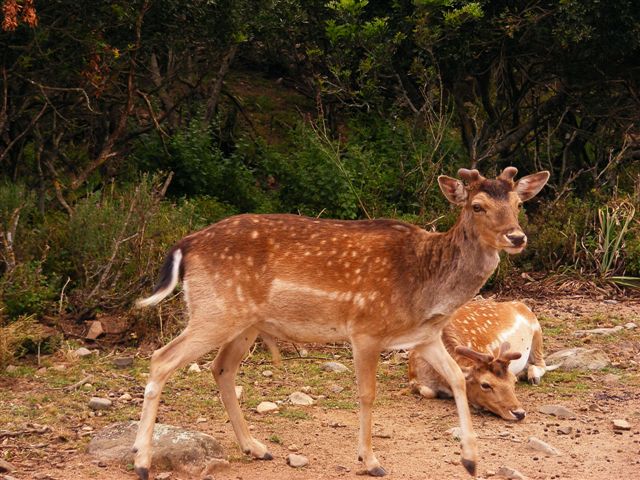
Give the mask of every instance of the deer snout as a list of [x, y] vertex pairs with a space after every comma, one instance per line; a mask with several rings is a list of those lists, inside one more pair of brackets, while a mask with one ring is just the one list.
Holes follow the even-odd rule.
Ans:
[[526, 415], [526, 413], [524, 409], [520, 408], [521, 409], [513, 410], [509, 411], [515, 416], [518, 421], [520, 421], [524, 419]]
[[511, 244], [515, 247], [518, 247], [522, 246], [526, 243], [527, 239], [526, 235], [524, 233], [520, 232], [514, 232], [506, 235], [506, 237]]

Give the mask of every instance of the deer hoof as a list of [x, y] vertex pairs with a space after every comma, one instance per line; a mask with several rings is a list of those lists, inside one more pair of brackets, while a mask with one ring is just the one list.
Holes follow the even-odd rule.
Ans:
[[144, 467], [135, 467], [134, 471], [138, 476], [141, 480], [148, 480], [149, 478], [149, 469]]
[[462, 463], [464, 467], [470, 475], [475, 477], [476, 475], [476, 462], [472, 460], [464, 459], [463, 457], [462, 462]]
[[382, 477], [386, 475], [386, 473], [385, 469], [380, 466], [379, 466], [367, 471], [370, 476], [377, 477]]
[[267, 452], [259, 459], [264, 460], [273, 460], [274, 457], [273, 456], [270, 452]]

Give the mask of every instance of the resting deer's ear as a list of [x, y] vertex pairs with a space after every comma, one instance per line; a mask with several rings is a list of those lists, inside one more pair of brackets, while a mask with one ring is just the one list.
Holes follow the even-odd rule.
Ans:
[[438, 181], [440, 188], [447, 199], [452, 203], [458, 205], [464, 205], [468, 195], [463, 183], [459, 180], [444, 175], [438, 176]]
[[523, 177], [516, 182], [515, 189], [516, 192], [522, 201], [527, 201], [537, 195], [547, 182], [550, 176], [549, 171], [543, 171]]

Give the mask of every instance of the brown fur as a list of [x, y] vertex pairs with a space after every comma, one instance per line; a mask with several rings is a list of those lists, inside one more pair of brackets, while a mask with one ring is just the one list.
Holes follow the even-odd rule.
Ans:
[[[213, 349], [222, 346], [212, 368], [231, 422], [243, 451], [257, 458], [272, 458], [266, 447], [251, 436], [235, 396], [234, 377], [242, 357], [259, 333], [295, 342], [351, 341], [360, 400], [360, 434], [358, 451], [370, 475], [385, 474], [371, 447], [372, 406], [375, 396], [376, 366], [381, 350], [415, 346], [451, 384], [463, 429], [462, 450], [466, 465], [474, 465], [477, 455], [462, 373], [441, 342], [441, 332], [452, 313], [476, 293], [498, 264], [500, 250], [518, 253], [525, 245], [515, 246], [506, 235], [521, 231], [518, 222], [517, 198], [540, 190], [548, 177], [547, 173], [523, 178], [526, 189], [515, 186], [506, 199], [485, 199], [484, 213], [473, 212], [472, 203], [477, 195], [455, 179], [441, 176], [438, 180], [445, 196], [463, 207], [458, 223], [446, 233], [429, 233], [415, 226], [394, 220], [350, 221], [315, 219], [292, 215], [242, 215], [228, 218], [182, 239], [174, 248], [174, 263], [166, 268], [175, 273], [178, 260], [183, 271], [183, 285], [189, 316], [188, 326], [180, 336], [154, 353], [135, 448], [135, 469], [143, 478], [150, 465], [150, 440], [162, 388], [174, 370]], [[168, 294], [178, 280], [174, 274], [168, 281], [160, 284], [152, 296], [139, 302], [140, 306], [155, 304]], [[474, 172], [477, 183], [487, 181]]]

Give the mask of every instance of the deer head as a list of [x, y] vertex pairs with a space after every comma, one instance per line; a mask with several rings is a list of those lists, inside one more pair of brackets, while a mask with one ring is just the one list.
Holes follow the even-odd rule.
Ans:
[[462, 206], [460, 221], [471, 230], [471, 234], [476, 236], [482, 245], [499, 251], [503, 250], [512, 254], [521, 252], [526, 247], [527, 239], [519, 224], [518, 217], [523, 202], [533, 198], [545, 185], [549, 177], [549, 172], [543, 171], [513, 181], [518, 169], [514, 167], [508, 167], [495, 179], [486, 179], [476, 170], [460, 169], [458, 173], [460, 180], [443, 175], [438, 178], [439, 185], [446, 198], [454, 204]]
[[455, 348], [455, 353], [472, 361], [472, 366], [463, 368], [465, 376], [468, 400], [472, 404], [490, 411], [507, 420], [522, 420], [526, 414], [515, 394], [515, 385], [517, 380], [514, 374], [509, 371], [509, 362], [521, 358], [520, 352], [509, 352], [510, 346], [509, 342], [503, 342], [496, 357], [490, 354], [481, 353], [464, 346], [459, 346]]

